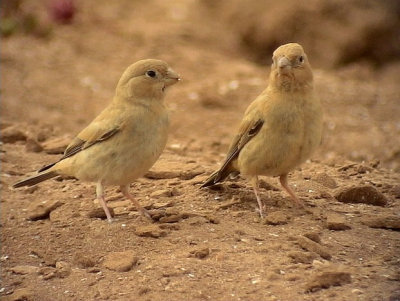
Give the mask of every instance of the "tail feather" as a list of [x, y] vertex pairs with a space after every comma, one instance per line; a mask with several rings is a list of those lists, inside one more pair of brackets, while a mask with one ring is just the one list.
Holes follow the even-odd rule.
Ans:
[[223, 170], [218, 170], [213, 173], [202, 185], [200, 188], [212, 186], [220, 182], [223, 182], [230, 174], [235, 172], [236, 171], [227, 168]]
[[45, 171], [47, 172], [40, 173], [36, 175], [30, 177], [13, 184], [13, 188], [17, 188], [25, 186], [32, 186], [36, 184], [54, 177], [59, 176], [57, 175], [59, 174], [54, 171]]

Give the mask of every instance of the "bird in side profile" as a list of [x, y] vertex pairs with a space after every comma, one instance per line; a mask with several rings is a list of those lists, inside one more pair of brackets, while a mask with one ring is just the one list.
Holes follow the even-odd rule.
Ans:
[[322, 111], [320, 101], [314, 94], [313, 87], [313, 76], [310, 64], [302, 46], [296, 43], [290, 43], [281, 46], [274, 51], [271, 71], [267, 88], [250, 104], [245, 113], [237, 134], [234, 138], [222, 167], [211, 175], [201, 187], [205, 187], [213, 185], [224, 180], [231, 174], [241, 174], [251, 181], [258, 204], [261, 217], [263, 217], [263, 206], [259, 195], [258, 176], [279, 176], [281, 185], [287, 192], [295, 203], [302, 206], [302, 203], [296, 195], [288, 185], [288, 173], [309, 158], [312, 153], [320, 143], [322, 130]]
[[119, 185], [122, 193], [125, 197], [131, 200], [141, 214], [151, 218], [148, 212], [131, 195], [128, 190], [130, 183], [142, 176], [158, 159], [166, 144], [169, 125], [168, 112], [163, 102], [166, 88], [180, 81], [179, 75], [175, 72], [163, 61], [154, 59], [145, 59], [137, 62], [128, 67], [118, 82], [113, 100], [93, 121], [74, 138], [58, 161], [40, 169], [37, 174], [14, 184], [13, 187], [31, 186], [59, 175], [72, 176], [82, 181], [97, 182], [96, 195], [106, 214], [108, 221], [112, 222], [112, 217], [106, 204], [103, 189], [104, 185]]

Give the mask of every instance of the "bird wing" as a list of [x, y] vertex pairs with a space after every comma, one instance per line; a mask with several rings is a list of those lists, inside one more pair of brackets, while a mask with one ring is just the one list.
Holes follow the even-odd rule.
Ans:
[[58, 161], [43, 167], [37, 172], [45, 171], [53, 166], [57, 163], [78, 153], [83, 150], [88, 148], [96, 144], [107, 140], [119, 132], [124, 124], [115, 124], [115, 123], [111, 126], [109, 126], [109, 122], [103, 118], [108, 115], [101, 114], [87, 127], [78, 134], [67, 147], [62, 157]]
[[245, 120], [243, 121], [239, 129], [239, 133], [235, 137], [232, 142], [225, 161], [224, 163], [218, 172], [213, 182], [216, 183], [224, 177], [225, 171], [233, 160], [237, 158], [240, 152], [243, 148], [259, 131], [264, 123], [264, 121], [260, 118], [255, 120], [257, 121]]

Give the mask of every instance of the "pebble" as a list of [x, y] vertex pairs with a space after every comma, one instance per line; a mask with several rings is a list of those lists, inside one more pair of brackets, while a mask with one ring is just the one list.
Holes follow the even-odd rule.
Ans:
[[14, 143], [18, 141], [25, 141], [27, 138], [26, 134], [20, 129], [19, 130], [18, 126], [11, 126], [6, 128], [1, 131], [1, 141], [4, 143]]
[[[105, 219], [107, 218], [105, 213], [102, 207], [97, 207], [92, 209], [87, 212], [87, 216], [90, 218], [98, 218]], [[114, 216], [114, 210], [113, 208], [109, 208], [110, 213], [113, 218]]]
[[364, 216], [361, 220], [362, 223], [372, 228], [390, 229], [395, 230], [400, 230], [400, 216], [396, 215], [383, 215], [379, 216]]
[[189, 255], [189, 257], [194, 257], [199, 259], [203, 259], [209, 256], [210, 252], [210, 249], [208, 248], [202, 248], [200, 249], [192, 250]]
[[63, 205], [63, 202], [57, 200], [53, 200], [45, 201], [37, 200], [29, 205], [28, 210], [27, 208], [28, 214], [28, 219], [35, 221], [36, 220], [45, 219], [49, 217], [50, 212], [59, 207]]
[[315, 258], [317, 257], [317, 254], [310, 252], [293, 251], [288, 254], [288, 255], [292, 260], [293, 263], [299, 263], [308, 264], [312, 263]]
[[119, 272], [126, 272], [132, 269], [133, 266], [138, 262], [138, 258], [135, 253], [131, 250], [126, 250], [128, 251], [118, 252], [114, 252], [107, 254], [102, 264], [105, 267], [110, 270], [116, 271]]
[[321, 256], [321, 257], [325, 259], [330, 260], [332, 256], [331, 255], [326, 248], [319, 244], [305, 237], [299, 237], [298, 236], [297, 241], [302, 248], [311, 252], [314, 252]]
[[277, 211], [269, 213], [268, 214], [263, 222], [264, 224], [273, 225], [283, 225], [288, 223], [289, 218], [287, 214], [285, 212], [281, 211]]
[[140, 226], [135, 229], [135, 234], [142, 237], [148, 237], [157, 238], [162, 237], [167, 235], [167, 231], [160, 229], [161, 228], [157, 225], [147, 225], [145, 226]]
[[56, 273], [58, 278], [64, 278], [68, 277], [71, 273], [71, 265], [67, 262], [63, 261], [60, 261], [56, 262]]
[[319, 173], [312, 177], [312, 178], [314, 181], [328, 188], [333, 189], [337, 188], [338, 185], [337, 184], [336, 180], [327, 174], [325, 173]]
[[26, 142], [25, 147], [26, 151], [30, 152], [34, 152], [37, 153], [42, 151], [43, 149], [43, 147], [35, 140], [31, 138], [28, 138]]
[[10, 296], [7, 296], [7, 298], [4, 298], [4, 301], [30, 301], [37, 300], [34, 298], [34, 294], [31, 288], [18, 288], [20, 289], [16, 289]]
[[388, 203], [388, 199], [381, 193], [377, 189], [372, 186], [361, 186], [355, 187], [345, 188], [338, 192], [334, 197], [339, 201], [345, 203], [363, 203], [371, 205], [380, 206], [384, 206]]
[[70, 135], [65, 135], [61, 137], [54, 138], [45, 142], [42, 144], [44, 151], [48, 154], [63, 154], [65, 150], [72, 140]]
[[305, 233], [304, 236], [315, 242], [320, 244], [321, 242], [320, 234], [317, 232], [307, 232], [309, 233]]
[[86, 254], [82, 253], [79, 253], [74, 256], [74, 263], [80, 268], [86, 269], [87, 268], [91, 268], [95, 266], [96, 264], [96, 260], [90, 256]]
[[338, 214], [334, 213], [328, 213], [325, 225], [327, 229], [337, 231], [339, 231], [351, 229], [351, 227], [346, 221], [344, 217]]
[[340, 271], [327, 271], [323, 272], [313, 276], [311, 280], [306, 284], [306, 288], [305, 291], [308, 292], [314, 292], [319, 290], [328, 288], [332, 286], [340, 286], [342, 285], [351, 283], [351, 274], [347, 272]]
[[10, 268], [9, 267], [9, 272], [10, 271], [15, 274], [25, 275], [28, 274], [34, 274], [38, 272], [39, 270], [39, 268], [35, 266], [23, 265], [19, 265], [21, 266], [17, 266]]

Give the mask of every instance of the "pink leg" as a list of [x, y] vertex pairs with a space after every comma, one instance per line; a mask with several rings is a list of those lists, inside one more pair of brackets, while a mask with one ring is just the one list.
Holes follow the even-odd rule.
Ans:
[[147, 210], [141, 206], [139, 202], [133, 198], [131, 194], [129, 193], [128, 188], [130, 186], [126, 185], [123, 185], [125, 186], [120, 186], [122, 194], [127, 198], [134, 204], [136, 208], [140, 213], [142, 215], [152, 220], [152, 218]]
[[290, 196], [293, 201], [295, 202], [298, 207], [304, 207], [304, 206], [303, 202], [299, 199], [289, 186], [288, 183], [288, 174], [283, 174], [285, 175], [281, 175], [279, 179], [282, 186], [287, 192]]
[[252, 187], [253, 185], [253, 190], [255, 194], [259, 208], [260, 217], [263, 218], [264, 207], [260, 197], [259, 194], [259, 189], [258, 178], [259, 177], [255, 176], [251, 179]]
[[112, 221], [112, 217], [108, 207], [107, 207], [104, 196], [103, 186], [101, 182], [101, 181], [97, 183], [96, 190], [97, 200], [98, 198], [99, 202], [103, 208], [104, 211], [106, 215], [108, 222], [111, 223]]

